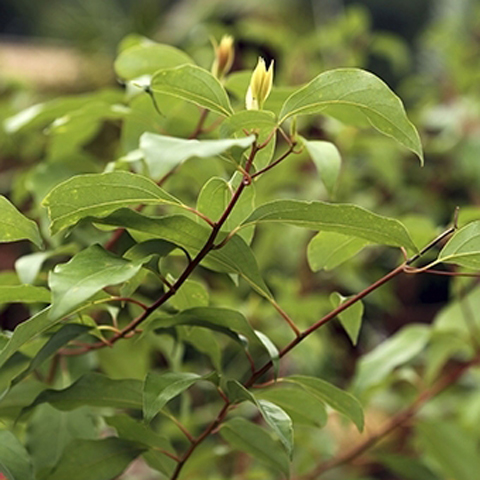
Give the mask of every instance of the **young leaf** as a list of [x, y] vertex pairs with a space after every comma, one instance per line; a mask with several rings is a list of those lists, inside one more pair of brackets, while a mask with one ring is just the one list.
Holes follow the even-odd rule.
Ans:
[[333, 116], [348, 124], [359, 125], [371, 125], [380, 132], [392, 138], [416, 154], [423, 165], [423, 154], [420, 138], [416, 129], [408, 119], [401, 101], [389, 88], [386, 84], [373, 74], [359, 69], [351, 68], [343, 68], [325, 72], [319, 75], [306, 85], [291, 95], [285, 102], [280, 114], [281, 122], [294, 115], [316, 114], [321, 113]]
[[151, 91], [155, 93], [161, 93], [178, 97], [224, 116], [230, 116], [233, 112], [226, 91], [218, 80], [208, 71], [193, 65], [184, 65], [174, 68], [160, 70], [152, 77], [150, 87]]
[[233, 148], [244, 150], [251, 146], [255, 140], [255, 136], [251, 135], [237, 139], [228, 139], [208, 140], [186, 139], [162, 135], [146, 132], [140, 138], [140, 149], [144, 156], [149, 169], [149, 173], [153, 179], [158, 180], [174, 168], [190, 158], [207, 158], [219, 155]]
[[10, 432], [6, 430], [2, 430], [0, 433], [0, 479], [3, 473], [7, 480], [34, 480], [35, 478], [32, 465], [30, 460], [30, 456], [18, 439]]
[[429, 326], [421, 324], [412, 324], [405, 327], [387, 340], [382, 343], [372, 351], [362, 357], [360, 360], [354, 384], [355, 391], [364, 391], [379, 384], [397, 367], [409, 361], [423, 350], [430, 338], [431, 331]]
[[267, 222], [283, 223], [316, 230], [329, 231], [360, 238], [375, 243], [408, 248], [416, 252], [415, 246], [404, 226], [397, 220], [378, 215], [358, 206], [346, 204], [331, 204], [323, 202], [308, 202], [293, 200], [277, 200], [260, 206], [242, 223], [243, 227], [258, 223]]
[[285, 478], [289, 478], [289, 460], [284, 449], [276, 442], [272, 438], [266, 430], [240, 417], [236, 417], [226, 422], [221, 426], [220, 431], [221, 436], [236, 449], [247, 453], [267, 465], [271, 468], [282, 473]]
[[176, 372], [169, 372], [161, 375], [153, 373], [148, 374], [145, 381], [143, 395], [143, 413], [146, 422], [150, 422], [161, 409], [172, 399], [180, 394], [202, 378], [201, 376], [193, 373]]
[[46, 288], [29, 285], [0, 285], [0, 304], [15, 303], [50, 303], [50, 293]]
[[359, 431], [362, 431], [364, 426], [364, 418], [362, 406], [354, 396], [347, 392], [319, 378], [299, 375], [293, 375], [282, 379], [282, 381], [293, 383], [300, 386], [310, 393], [316, 396], [329, 405], [335, 410], [349, 418], [357, 427]]
[[116, 74], [123, 79], [130, 80], [137, 78], [144, 75], [152, 75], [157, 71], [161, 69], [170, 68], [186, 64], [192, 64], [193, 60], [184, 52], [172, 46], [149, 41], [123, 50], [115, 60], [114, 67]]
[[50, 231], [54, 234], [76, 223], [83, 218], [89, 216], [105, 216], [118, 209], [132, 205], [147, 204], [179, 204], [179, 201], [159, 187], [151, 180], [140, 175], [126, 172], [108, 172], [110, 173], [77, 175], [55, 187], [44, 199], [43, 205], [47, 207], [51, 222]]
[[48, 480], [110, 480], [120, 475], [131, 462], [147, 449], [137, 443], [112, 437], [99, 440], [75, 440], [66, 447], [60, 460], [53, 472], [48, 476]]
[[456, 232], [441, 251], [436, 262], [454, 263], [464, 267], [478, 270], [480, 267], [480, 221], [475, 221], [468, 224]]
[[333, 143], [325, 141], [308, 141], [305, 139], [301, 139], [316, 167], [321, 179], [329, 194], [330, 198], [334, 196], [341, 165], [341, 158], [340, 153], [337, 148]]
[[349, 236], [339, 233], [324, 231], [320, 231], [309, 243], [307, 251], [307, 258], [311, 269], [316, 272], [323, 269], [327, 270], [331, 270], [341, 264], [355, 255], [365, 247], [370, 242], [361, 238]]
[[0, 194], [0, 242], [13, 242], [26, 239], [31, 241], [38, 247], [42, 247], [42, 240], [36, 223], [26, 217], [16, 209], [16, 207], [6, 198]]
[[140, 270], [142, 263], [138, 262], [132, 263], [105, 250], [100, 245], [92, 245], [75, 256], [67, 263], [57, 265], [49, 275], [48, 283], [52, 293], [52, 307], [49, 315], [51, 319], [60, 318], [66, 315], [105, 287], [111, 285], [115, 285], [129, 280]]
[[[364, 307], [362, 301], [358, 301], [338, 315], [339, 320], [349, 337], [353, 345], [356, 345], [362, 322]], [[330, 299], [335, 309], [337, 307], [348, 299], [348, 297], [344, 297], [338, 293], [336, 292], [331, 294]]]

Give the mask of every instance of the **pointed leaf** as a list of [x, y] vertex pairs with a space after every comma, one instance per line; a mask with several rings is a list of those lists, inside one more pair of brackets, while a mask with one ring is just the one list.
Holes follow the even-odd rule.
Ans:
[[208, 71], [193, 65], [184, 65], [175, 68], [160, 70], [152, 77], [150, 87], [151, 91], [155, 93], [161, 93], [178, 97], [224, 116], [230, 116], [233, 112], [226, 91], [218, 80]]
[[255, 331], [256, 336], [257, 336], [268, 352], [273, 366], [274, 374], [274, 378], [277, 379], [279, 373], [280, 361], [279, 351], [275, 345], [268, 336], [263, 333], [259, 331]]
[[126, 172], [108, 172], [110, 173], [78, 175], [67, 180], [54, 188], [43, 201], [43, 205], [47, 207], [51, 223], [52, 235], [76, 223], [83, 218], [89, 216], [105, 216], [118, 209], [132, 205], [161, 204], [177, 204], [181, 203], [158, 186], [151, 180], [140, 175]]
[[243, 222], [242, 227], [258, 223], [265, 222], [283, 223], [316, 230], [329, 231], [360, 238], [376, 243], [407, 248], [416, 251], [415, 246], [404, 226], [397, 220], [378, 215], [358, 206], [346, 204], [331, 204], [323, 202], [308, 202], [293, 200], [277, 200], [260, 206]]
[[477, 221], [470, 223], [456, 232], [441, 251], [436, 262], [442, 262], [458, 264], [464, 267], [478, 270], [480, 267], [480, 221]]
[[6, 430], [0, 431], [0, 479], [4, 475], [7, 480], [33, 480], [35, 479], [32, 465], [30, 460], [30, 456], [18, 439], [10, 432]]
[[352, 68], [343, 68], [325, 72], [319, 75], [308, 84], [295, 92], [286, 100], [280, 114], [281, 122], [294, 115], [316, 114], [320, 113], [336, 117], [348, 124], [359, 125], [369, 124], [382, 133], [392, 138], [416, 154], [423, 164], [423, 155], [421, 143], [418, 133], [413, 125], [408, 119], [401, 101], [384, 82], [374, 75], [363, 70]]
[[[353, 345], [357, 344], [358, 337], [362, 323], [363, 313], [364, 309], [362, 301], [358, 301], [338, 315], [339, 320], [347, 333]], [[350, 298], [348, 297], [344, 297], [338, 293], [336, 292], [331, 294], [330, 299], [334, 308], [336, 308]]]
[[26, 217], [16, 209], [16, 208], [8, 199], [1, 195], [0, 196], [0, 243], [5, 242], [13, 242], [26, 239], [31, 241], [38, 247], [42, 247], [42, 240], [36, 223]]

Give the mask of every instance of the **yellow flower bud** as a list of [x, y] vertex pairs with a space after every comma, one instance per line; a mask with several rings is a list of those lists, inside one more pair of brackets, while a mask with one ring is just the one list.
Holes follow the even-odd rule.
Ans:
[[216, 77], [220, 79], [229, 72], [232, 66], [234, 58], [234, 49], [233, 44], [234, 40], [232, 36], [228, 35], [224, 35], [221, 40], [219, 46], [214, 42], [215, 54], [215, 58], [212, 67], [212, 74]]
[[247, 110], [257, 110], [262, 109], [264, 103], [271, 91], [273, 80], [273, 60], [271, 63], [267, 71], [264, 58], [259, 57], [258, 63], [252, 75], [246, 98], [246, 106]]

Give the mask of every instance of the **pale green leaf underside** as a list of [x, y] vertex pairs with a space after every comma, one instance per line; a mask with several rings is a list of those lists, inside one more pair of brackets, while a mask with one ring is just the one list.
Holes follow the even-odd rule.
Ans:
[[405, 110], [401, 101], [381, 79], [366, 71], [353, 68], [343, 68], [325, 72], [319, 75], [308, 84], [291, 95], [285, 102], [280, 114], [281, 122], [294, 115], [322, 113], [336, 117], [348, 124], [358, 125], [369, 124], [382, 133], [393, 138], [401, 144], [415, 153], [423, 164], [423, 153], [420, 138], [416, 129], [408, 119]]
[[469, 268], [476, 269], [480, 269], [480, 221], [476, 221], [471, 223], [470, 223], [456, 232], [441, 251], [436, 262], [454, 263]]

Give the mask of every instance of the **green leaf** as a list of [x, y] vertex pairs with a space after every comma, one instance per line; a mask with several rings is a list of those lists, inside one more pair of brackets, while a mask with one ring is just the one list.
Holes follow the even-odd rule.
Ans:
[[0, 285], [0, 304], [15, 303], [50, 303], [50, 293], [46, 288], [29, 285]]
[[397, 220], [378, 215], [358, 206], [347, 204], [331, 204], [323, 202], [308, 202], [293, 200], [277, 200], [260, 206], [243, 222], [242, 227], [264, 222], [270, 222], [283, 223], [315, 230], [320, 230], [334, 232], [356, 237], [375, 243], [408, 248], [416, 252], [415, 246], [404, 226]]
[[49, 286], [52, 292], [52, 308], [49, 315], [51, 319], [60, 318], [66, 315], [105, 287], [111, 285], [115, 285], [131, 279], [140, 269], [142, 264], [138, 262], [133, 263], [108, 252], [98, 245], [92, 245], [73, 257], [68, 263], [57, 265], [49, 275]]
[[13, 242], [26, 239], [34, 243], [36, 246], [41, 247], [43, 243], [36, 223], [26, 217], [16, 209], [16, 208], [8, 199], [1, 195], [0, 196], [0, 242]]
[[178, 310], [184, 310], [197, 307], [207, 307], [209, 302], [209, 294], [206, 288], [199, 282], [191, 280], [186, 280], [178, 290], [176, 291], [174, 296], [169, 301], [172, 306]]
[[48, 403], [59, 410], [66, 411], [72, 410], [84, 406], [137, 409], [142, 409], [142, 382], [138, 380], [114, 380], [104, 375], [92, 372], [83, 376], [69, 387], [61, 390], [48, 389], [40, 393], [31, 405], [26, 410], [30, 410], [36, 406], [44, 403]]
[[480, 221], [475, 221], [468, 224], [456, 232], [441, 251], [437, 259], [437, 262], [453, 263], [464, 267], [478, 270], [480, 267]]
[[160, 70], [152, 77], [150, 87], [151, 91], [155, 93], [161, 93], [178, 97], [224, 116], [230, 116], [233, 112], [226, 91], [218, 80], [208, 71], [193, 65], [184, 65], [175, 68]]
[[335, 410], [349, 418], [357, 427], [359, 431], [362, 431], [364, 426], [364, 418], [362, 406], [354, 396], [347, 392], [319, 378], [299, 375], [295, 375], [287, 377], [281, 379], [283, 381], [295, 384], [300, 386], [326, 403]]
[[49, 475], [46, 480], [110, 480], [120, 475], [135, 458], [145, 451], [145, 448], [137, 443], [117, 438], [111, 437], [100, 440], [75, 440], [67, 446], [58, 464], [52, 474]]
[[[175, 244], [187, 250], [194, 257], [204, 246], [210, 234], [211, 230], [183, 215], [175, 215], [160, 217], [149, 217], [130, 210], [122, 210], [101, 219], [92, 219], [97, 223], [124, 227], [136, 237], [136, 232], [141, 234], [141, 240], [146, 240], [150, 238], [159, 238]], [[242, 238], [235, 234], [221, 249], [214, 250], [208, 254], [201, 264], [206, 267], [221, 272], [238, 274], [246, 281], [261, 295], [270, 299], [271, 295], [258, 270], [258, 266], [252, 251]]]
[[[357, 344], [359, 332], [362, 324], [362, 320], [364, 309], [362, 301], [358, 301], [338, 315], [339, 320], [349, 337], [353, 345]], [[332, 305], [336, 308], [351, 297], [344, 297], [338, 293], [335, 292], [331, 294], [330, 298]]]
[[420, 324], [412, 324], [405, 327], [387, 340], [382, 342], [379, 346], [361, 358], [358, 367], [354, 383], [354, 389], [357, 391], [364, 391], [378, 385], [397, 367], [408, 362], [422, 351], [425, 347], [430, 338], [431, 330], [429, 326]]
[[259, 390], [255, 396], [259, 399], [267, 400], [279, 406], [288, 413], [294, 422], [302, 425], [315, 426], [321, 428], [325, 426], [327, 421], [327, 415], [324, 403], [307, 391], [301, 390], [294, 388], [269, 388]]
[[321, 113], [333, 116], [348, 124], [363, 126], [370, 125], [382, 133], [392, 138], [416, 154], [423, 165], [423, 155], [421, 143], [418, 133], [413, 125], [408, 119], [401, 100], [394, 94], [386, 84], [373, 74], [359, 69], [351, 68], [343, 68], [325, 72], [319, 75], [305, 86], [294, 93], [286, 100], [280, 114], [281, 122], [294, 115], [316, 114]]
[[157, 71], [161, 69], [170, 68], [185, 64], [190, 64], [194, 62], [187, 54], [173, 46], [151, 42], [142, 42], [144, 43], [123, 50], [116, 59], [114, 65], [115, 72], [118, 76], [127, 80], [131, 80], [144, 75], [152, 75]]
[[268, 352], [273, 365], [274, 373], [274, 378], [277, 379], [279, 373], [280, 361], [279, 351], [275, 345], [268, 336], [263, 333], [259, 331], [255, 331], [256, 336], [257, 336]]
[[13, 434], [6, 430], [0, 431], [0, 474], [4, 474], [8, 480], [34, 480], [35, 478], [29, 455], [23, 446]]
[[35, 252], [35, 253], [24, 255], [16, 260], [15, 265], [15, 269], [17, 273], [19, 279], [22, 284], [33, 284], [40, 271], [45, 260], [51, 256], [53, 252]]
[[143, 413], [146, 422], [150, 422], [155, 416], [169, 401], [183, 392], [203, 377], [198, 374], [179, 372], [180, 373], [169, 372], [164, 374], [149, 373], [146, 378], [144, 386], [143, 397]]
[[314, 271], [318, 271], [324, 269], [328, 271], [335, 268], [361, 251], [369, 242], [361, 238], [349, 236], [339, 233], [327, 231], [320, 231], [309, 243], [307, 251], [307, 256], [310, 268]]
[[234, 448], [247, 453], [273, 469], [282, 473], [284, 477], [289, 478], [289, 462], [288, 457], [284, 449], [276, 442], [272, 438], [266, 430], [240, 417], [236, 417], [226, 422], [221, 426], [220, 431], [221, 436]]
[[443, 478], [451, 478], [457, 480], [477, 480], [480, 469], [480, 459], [476, 445], [478, 439], [468, 431], [460, 428], [458, 424], [452, 422], [424, 421], [417, 425], [417, 438], [422, 448], [435, 462], [434, 466], [438, 466], [439, 471]]
[[176, 461], [157, 450], [160, 449], [175, 454], [170, 442], [164, 437], [160, 436], [149, 427], [143, 423], [137, 421], [126, 415], [118, 415], [111, 417], [106, 417], [105, 420], [107, 424], [116, 429], [118, 436], [123, 439], [133, 441], [144, 445], [150, 447], [149, 451], [143, 454], [144, 460], [153, 468], [160, 471], [170, 478], [176, 465]]
[[144, 156], [149, 169], [149, 173], [153, 179], [158, 180], [174, 168], [191, 158], [208, 158], [217, 156], [231, 149], [237, 148], [243, 151], [253, 144], [255, 140], [255, 136], [251, 135], [237, 139], [228, 139], [208, 140], [186, 139], [162, 135], [146, 132], [140, 138], [140, 149]]
[[325, 141], [308, 141], [305, 139], [301, 139], [306, 148], [319, 173], [320, 177], [328, 192], [330, 197], [333, 197], [335, 192], [341, 165], [341, 158], [340, 153], [337, 148], [333, 143]]
[[50, 227], [52, 234], [56, 233], [76, 223], [83, 218], [89, 216], [105, 216], [118, 209], [132, 205], [179, 204], [180, 202], [158, 186], [151, 180], [140, 175], [126, 172], [108, 172], [110, 173], [77, 175], [55, 187], [44, 199], [43, 205], [47, 207], [51, 223]]

